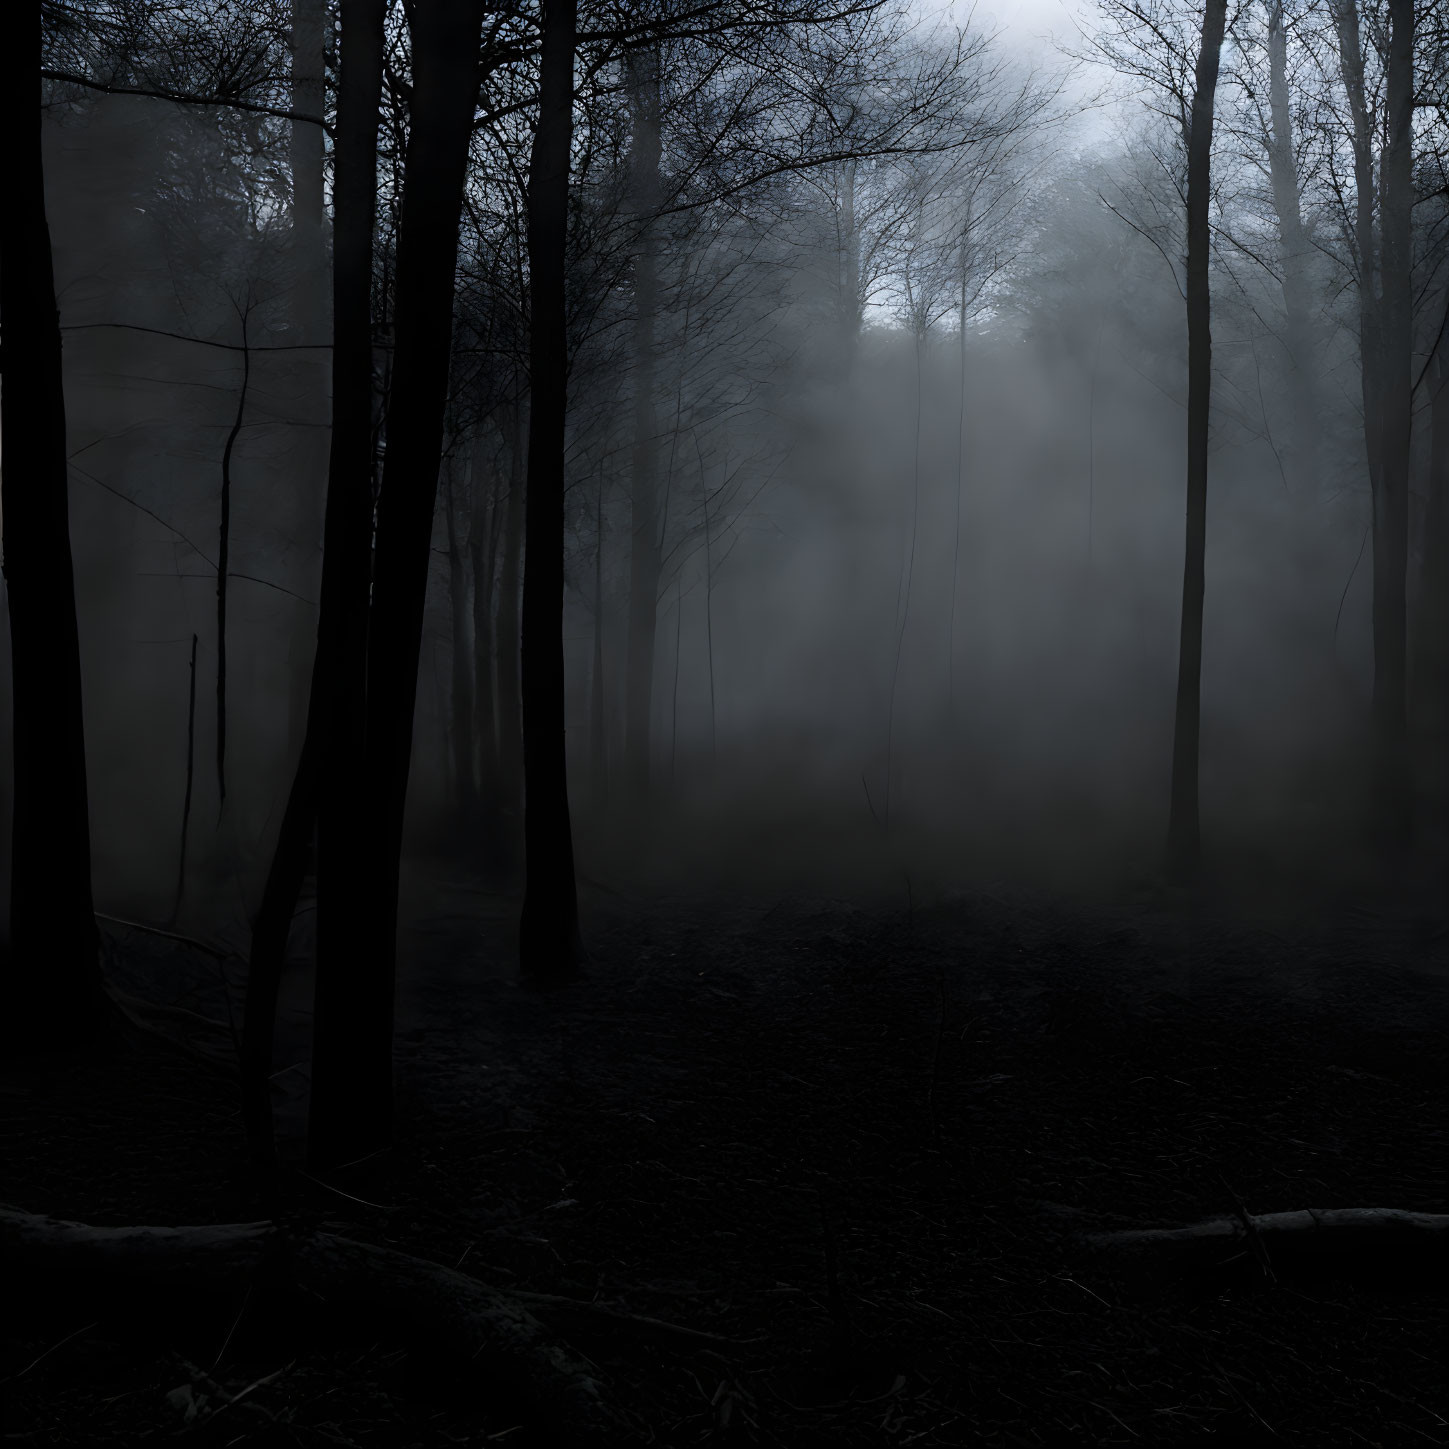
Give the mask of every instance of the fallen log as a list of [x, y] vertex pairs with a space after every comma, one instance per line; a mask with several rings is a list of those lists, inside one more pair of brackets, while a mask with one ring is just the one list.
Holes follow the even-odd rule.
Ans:
[[1400, 1287], [1410, 1284], [1441, 1292], [1449, 1285], [1449, 1215], [1382, 1208], [1312, 1209], [1218, 1217], [1186, 1226], [1094, 1233], [1081, 1239], [1091, 1252], [1124, 1264], [1195, 1273], [1209, 1273], [1245, 1267], [1261, 1276], [1315, 1276], [1351, 1279]]
[[455, 1270], [403, 1253], [308, 1228], [265, 1222], [180, 1227], [158, 1226], [97, 1227], [0, 1207], [0, 1272], [8, 1301], [81, 1302], [102, 1312], [119, 1308], [128, 1315], [204, 1305], [232, 1314], [244, 1303], [249, 1314], [264, 1314], [285, 1298], [288, 1316], [304, 1309], [388, 1339], [423, 1347], [459, 1371], [481, 1376], [484, 1393], [492, 1384], [501, 1398], [526, 1404], [562, 1445], [612, 1442], [618, 1423], [603, 1402], [591, 1371], [548, 1337], [542, 1325], [519, 1300]]

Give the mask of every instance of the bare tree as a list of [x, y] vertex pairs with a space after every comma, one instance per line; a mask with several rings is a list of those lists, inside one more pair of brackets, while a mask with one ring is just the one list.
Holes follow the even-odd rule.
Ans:
[[1212, 378], [1210, 263], [1214, 108], [1227, 15], [1226, 0], [1205, 0], [1204, 5], [1176, 5], [1173, 0], [1100, 0], [1106, 27], [1095, 43], [1099, 56], [1121, 74], [1148, 86], [1148, 106], [1167, 122], [1178, 152], [1158, 159], [1170, 175], [1182, 175], [1180, 195], [1186, 223], [1185, 295], [1188, 362], [1186, 536], [1166, 858], [1170, 878], [1191, 881], [1200, 865], [1199, 772], [1208, 453]]
[[1356, 288], [1364, 436], [1370, 485], [1373, 576], [1372, 825], [1381, 842], [1398, 848], [1407, 843], [1412, 825], [1407, 740], [1407, 606], [1408, 506], [1413, 380], [1413, 135], [1415, 12], [1412, 0], [1389, 0], [1371, 13], [1366, 41], [1358, 0], [1331, 0], [1332, 58], [1322, 61], [1331, 85], [1326, 105], [1330, 125], [1346, 137], [1352, 179], [1346, 186], [1338, 176], [1336, 152], [1329, 150], [1330, 179], [1345, 234], [1347, 270]]
[[254, 1159], [266, 1173], [275, 1162], [269, 1094], [273, 1033], [284, 954], [316, 824], [318, 877], [317, 960], [318, 1023], [324, 1046], [335, 1021], [346, 1030], [348, 997], [357, 988], [351, 971], [368, 924], [354, 910], [366, 800], [363, 793], [366, 646], [372, 524], [372, 291], [378, 121], [381, 99], [386, 0], [351, 3], [343, 10], [334, 185], [333, 402], [320, 611], [304, 739], [258, 913], [253, 923], [242, 1042], [243, 1114]]
[[330, 1000], [331, 1031], [323, 1031], [324, 1003], [319, 993], [309, 1149], [315, 1161], [335, 1163], [366, 1153], [391, 1140], [392, 1052], [399, 872], [413, 733], [414, 708], [448, 384], [459, 221], [471, 130], [477, 104], [477, 56], [483, 9], [478, 1], [430, 0], [415, 6], [411, 16], [413, 95], [396, 263], [396, 343], [387, 417], [387, 449], [377, 511], [372, 602], [368, 620], [365, 789], [376, 792], [362, 826], [361, 870], [352, 887], [354, 909], [365, 930], [348, 991]]
[[45, 195], [41, 137], [41, 5], [25, 2], [8, 18], [6, 41], [0, 49], [0, 81], [11, 160], [9, 193], [0, 234], [0, 333], [3, 337], [0, 448], [3, 453], [3, 568], [10, 621], [14, 776], [9, 958], [4, 982], [7, 1044], [62, 1045], [89, 1034], [101, 1021], [105, 1004], [91, 886], [91, 850], [78, 631], [69, 525], [67, 446], [61, 341]]
[[1186, 144], [1187, 156], [1187, 250], [1186, 271], [1188, 356], [1187, 523], [1167, 854], [1169, 871], [1181, 879], [1190, 879], [1197, 871], [1201, 852], [1198, 784], [1209, 433], [1212, 372], [1210, 317], [1209, 220], [1214, 103], [1227, 10], [1226, 0], [1206, 0]]
[[[326, 336], [328, 280], [324, 193], [324, 134], [322, 124], [295, 119], [290, 122], [291, 211], [294, 276], [294, 317], [303, 343], [320, 343]], [[317, 550], [321, 540], [327, 445], [319, 429], [298, 428], [292, 454], [298, 474], [292, 492], [294, 507], [289, 529], [300, 558], [291, 572], [294, 588], [306, 597], [315, 589]], [[323, 117], [326, 109], [325, 45], [328, 17], [328, 0], [292, 0], [291, 61], [291, 108], [296, 115]], [[288, 731], [289, 755], [296, 756], [303, 738], [309, 697], [310, 649], [304, 631], [293, 630], [290, 637]], [[325, 352], [303, 352], [298, 359], [301, 402], [307, 423], [326, 415], [328, 371]]]
[[548, 0], [544, 7], [539, 106], [529, 171], [528, 248], [531, 280], [530, 379], [526, 552], [522, 625], [526, 880], [519, 939], [521, 973], [525, 979], [548, 985], [577, 975], [586, 960], [579, 929], [564, 736], [565, 702], [563, 642], [565, 439], [568, 402], [568, 343], [565, 293], [577, 19], [577, 0]]
[[626, 769], [629, 786], [636, 799], [643, 800], [648, 791], [651, 753], [651, 718], [662, 541], [658, 520], [659, 428], [656, 404], [656, 329], [659, 300], [657, 212], [661, 195], [661, 52], [656, 45], [631, 53], [628, 65], [633, 124], [630, 152], [630, 204], [638, 219], [639, 241], [634, 263], [634, 431], [631, 478], [631, 557], [626, 701]]

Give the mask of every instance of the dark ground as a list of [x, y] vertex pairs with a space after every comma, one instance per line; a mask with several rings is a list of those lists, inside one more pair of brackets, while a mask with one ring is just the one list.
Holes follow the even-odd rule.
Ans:
[[[345, 1233], [473, 1272], [493, 1285], [580, 1300], [535, 1311], [590, 1362], [640, 1444], [870, 1445], [1275, 1443], [1394, 1446], [1449, 1442], [1445, 1285], [1324, 1282], [1124, 1283], [1076, 1246], [1077, 1232], [1307, 1207], [1445, 1208], [1449, 940], [1442, 915], [1332, 907], [1246, 915], [1148, 901], [1090, 910], [1005, 893], [858, 907], [824, 899], [637, 899], [591, 889], [586, 912], [594, 968], [587, 983], [552, 995], [526, 994], [513, 983], [512, 903], [453, 881], [413, 882], [416, 921], [404, 934], [398, 1053], [401, 1145], [325, 1184], [296, 1176], [297, 1207]], [[218, 1325], [86, 1320], [58, 1305], [40, 1318], [0, 1312], [0, 1358], [7, 1443], [123, 1445], [161, 1436], [217, 1445], [545, 1444], [494, 1383], [429, 1373], [428, 1355], [403, 1341], [286, 1343], [246, 1333], [244, 1305], [227, 1305]], [[9, 1066], [0, 1080], [1, 1199], [25, 1210], [105, 1224], [231, 1221], [260, 1215], [246, 1188], [234, 1092], [227, 1079], [143, 1040], [112, 1058]], [[110, 970], [123, 988], [224, 1018], [216, 964], [169, 942], [111, 927]], [[278, 1118], [290, 1140], [303, 1120], [306, 980], [296, 973], [278, 1052]], [[829, 1358], [832, 1266], [861, 1350], [842, 1371]], [[583, 1305], [601, 1305], [718, 1334], [730, 1343], [679, 1340]]]

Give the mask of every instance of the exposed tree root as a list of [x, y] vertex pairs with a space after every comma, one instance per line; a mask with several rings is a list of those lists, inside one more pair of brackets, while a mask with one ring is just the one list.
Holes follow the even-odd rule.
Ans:
[[1182, 1227], [1096, 1233], [1083, 1238], [1089, 1249], [1120, 1261], [1201, 1273], [1247, 1265], [1263, 1274], [1354, 1279], [1397, 1286], [1409, 1283], [1437, 1292], [1449, 1288], [1449, 1215], [1380, 1208], [1343, 1209], [1313, 1209], [1217, 1218]]
[[287, 1294], [349, 1324], [414, 1345], [423, 1344], [443, 1361], [484, 1379], [479, 1392], [527, 1402], [562, 1444], [610, 1442], [617, 1434], [617, 1422], [603, 1401], [589, 1369], [548, 1338], [541, 1324], [518, 1299], [444, 1266], [321, 1231], [266, 1222], [182, 1227], [95, 1227], [0, 1207], [0, 1275], [12, 1300], [26, 1291], [45, 1301], [81, 1301], [102, 1311], [119, 1306], [133, 1319], [139, 1310], [187, 1304], [232, 1311], [243, 1301], [251, 1312], [265, 1312], [262, 1302]]

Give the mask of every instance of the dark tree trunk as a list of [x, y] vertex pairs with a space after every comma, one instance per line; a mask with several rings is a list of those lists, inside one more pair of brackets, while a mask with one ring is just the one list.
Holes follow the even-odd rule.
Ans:
[[662, 542], [658, 514], [659, 426], [655, 397], [655, 338], [658, 304], [658, 261], [655, 217], [660, 194], [660, 56], [654, 48], [632, 54], [629, 67], [633, 128], [630, 156], [631, 202], [640, 232], [634, 267], [634, 403], [631, 499], [632, 520], [626, 694], [626, 766], [629, 788], [637, 800], [647, 798], [650, 772], [652, 700]]
[[[1408, 462], [1410, 433], [1412, 136], [1411, 131], [1413, 12], [1411, 0], [1394, 0], [1389, 12], [1392, 27], [1385, 87], [1387, 141], [1382, 154], [1379, 186], [1375, 186], [1375, 137], [1379, 125], [1366, 91], [1358, 15], [1355, 0], [1334, 0], [1332, 11], [1338, 42], [1341, 77], [1349, 104], [1356, 193], [1354, 230], [1359, 301], [1362, 400], [1372, 503], [1374, 685], [1371, 705], [1373, 794], [1369, 822], [1379, 842], [1395, 850], [1407, 842], [1411, 824], [1407, 752], [1407, 662], [1406, 611]], [[1375, 210], [1380, 217], [1380, 234], [1375, 238]]]
[[[324, 231], [324, 132], [320, 124], [295, 120], [290, 127], [290, 157], [292, 177], [293, 315], [303, 344], [318, 344], [326, 341], [327, 258]], [[298, 388], [297, 408], [305, 425], [294, 432], [290, 447], [290, 461], [295, 473], [290, 492], [289, 540], [297, 555], [291, 586], [304, 597], [313, 597], [323, 528], [323, 503], [328, 444], [320, 429], [310, 426], [327, 414], [328, 366], [325, 351], [307, 351], [297, 354]], [[292, 0], [291, 74], [291, 108], [299, 114], [322, 117], [325, 112], [325, 43], [328, 15], [328, 0]], [[309, 706], [312, 645], [305, 628], [293, 628], [288, 643], [288, 761], [294, 761], [301, 748]]]
[[506, 854], [510, 861], [516, 859], [518, 823], [521, 816], [524, 748], [522, 731], [520, 585], [523, 558], [526, 499], [523, 403], [517, 398], [512, 405], [510, 468], [497, 620], [498, 727], [499, 785], [506, 833]]
[[473, 688], [474, 684], [473, 651], [468, 635], [469, 609], [465, 555], [459, 534], [452, 462], [444, 465], [449, 588], [453, 634], [451, 675], [454, 763], [457, 780], [459, 814], [466, 830], [476, 826], [478, 796], [474, 761], [475, 749]]
[[1373, 510], [1373, 631], [1375, 668], [1372, 706], [1375, 742], [1374, 820], [1381, 842], [1395, 850], [1408, 844], [1412, 824], [1407, 731], [1407, 607], [1408, 507], [1412, 418], [1413, 299], [1412, 276], [1412, 216], [1414, 201], [1412, 154], [1414, 0], [1389, 0], [1391, 31], [1386, 77], [1387, 137], [1381, 160], [1380, 216], [1382, 253], [1381, 312], [1378, 392], [1381, 460], [1379, 484]]
[[528, 240], [531, 276], [530, 358], [532, 388], [528, 455], [527, 534], [522, 631], [526, 886], [520, 922], [520, 967], [524, 979], [542, 983], [566, 980], [579, 972], [585, 959], [579, 929], [565, 749], [565, 685], [563, 649], [565, 434], [567, 418], [568, 346], [565, 293], [577, 0], [547, 0], [544, 11], [540, 114], [532, 150], [529, 179]]
[[307, 850], [316, 826], [318, 887], [315, 1055], [337, 1056], [332, 1037], [349, 1029], [347, 1005], [355, 989], [353, 975], [363, 926], [355, 909], [362, 866], [358, 823], [363, 811], [363, 720], [372, 515], [372, 375], [371, 298], [377, 131], [380, 109], [386, 0], [352, 0], [343, 8], [334, 185], [333, 354], [332, 424], [318, 633], [304, 741], [252, 936], [242, 1042], [243, 1116], [254, 1160], [265, 1173], [275, 1161], [269, 1088], [274, 1020], [288, 933], [306, 870]]
[[324, 1036], [323, 1001], [319, 993], [312, 1088], [310, 1156], [317, 1165], [336, 1165], [388, 1144], [392, 1129], [392, 1056], [399, 873], [430, 552], [442, 450], [460, 210], [477, 92], [477, 62], [482, 14], [481, 0], [419, 0], [411, 12], [414, 94], [397, 249], [394, 368], [388, 407], [388, 440], [377, 518], [373, 588], [368, 638], [364, 777], [352, 787], [369, 793], [368, 810], [356, 822], [363, 858], [354, 901], [358, 929], [349, 990], [326, 1003], [337, 1015]]
[[40, 98], [41, 6], [31, 0], [8, 12], [0, 68], [9, 164], [0, 239], [0, 335], [3, 339], [3, 493], [3, 571], [7, 587], [12, 658], [14, 795], [11, 876], [10, 953], [4, 991], [4, 1033], [12, 1043], [62, 1047], [101, 1023], [105, 1005], [93, 904], [79, 641], [68, 517], [68, 474], [61, 342], [44, 189]]
[[1188, 137], [1186, 297], [1188, 340], [1187, 522], [1167, 852], [1168, 871], [1175, 880], [1189, 880], [1197, 873], [1200, 857], [1199, 796], [1199, 742], [1211, 373], [1209, 249], [1209, 211], [1214, 103], [1226, 17], [1226, 0], [1207, 0]]
[[841, 368], [843, 377], [848, 377], [853, 369], [862, 322], [860, 259], [860, 243], [856, 219], [857, 161], [848, 158], [843, 164], [839, 243], [840, 249], [840, 321], [842, 337]]
[[1317, 389], [1313, 337], [1312, 302], [1309, 270], [1313, 249], [1302, 220], [1299, 179], [1292, 136], [1287, 58], [1287, 37], [1281, 0], [1272, 0], [1268, 36], [1271, 133], [1268, 146], [1270, 178], [1279, 228], [1281, 283], [1286, 323], [1284, 338], [1289, 358], [1293, 426], [1289, 474], [1302, 494], [1314, 487], [1317, 479]]
[[1443, 356], [1444, 344], [1441, 340], [1430, 382], [1433, 392], [1427, 504], [1423, 534], [1423, 558], [1418, 626], [1416, 630], [1416, 711], [1422, 748], [1423, 771], [1422, 788], [1442, 845], [1449, 844], [1449, 364]]

